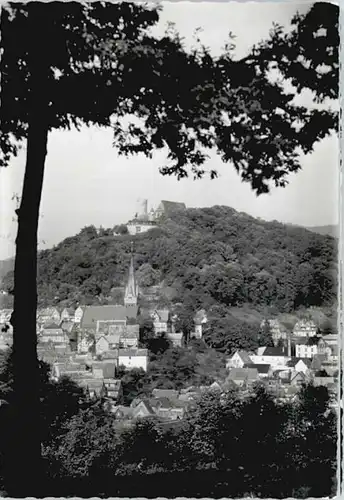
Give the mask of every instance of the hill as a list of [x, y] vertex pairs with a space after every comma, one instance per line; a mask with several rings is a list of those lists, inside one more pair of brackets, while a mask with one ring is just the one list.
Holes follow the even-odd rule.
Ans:
[[[306, 229], [273, 222], [262, 221], [228, 207], [215, 206], [210, 208], [192, 209], [177, 211], [162, 219], [158, 227], [135, 237], [129, 235], [113, 236], [110, 230], [103, 230], [99, 235], [93, 226], [85, 228], [77, 235], [66, 239], [52, 249], [40, 251], [38, 262], [38, 292], [40, 305], [62, 304], [66, 305], [119, 302], [122, 288], [126, 280], [130, 256], [131, 239], [135, 240], [135, 263], [138, 280], [143, 292], [155, 286], [158, 305], [168, 305], [178, 309], [184, 325], [190, 325], [192, 312], [199, 307], [205, 308], [219, 320], [230, 315], [231, 321], [252, 324], [252, 315], [258, 321], [267, 314], [276, 315], [311, 307], [332, 308], [336, 300], [337, 254], [337, 241], [329, 236], [317, 234]], [[10, 273], [4, 278], [4, 286], [10, 290], [12, 278]]]
[[339, 226], [337, 225], [327, 225], [323, 226], [316, 226], [308, 227], [307, 229], [316, 233], [323, 235], [327, 235], [331, 236], [335, 238], [339, 238]]

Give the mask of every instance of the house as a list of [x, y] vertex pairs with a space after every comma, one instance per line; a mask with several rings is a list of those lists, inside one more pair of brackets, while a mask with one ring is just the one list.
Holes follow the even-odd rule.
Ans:
[[331, 354], [331, 348], [327, 344], [322, 337], [318, 336], [299, 338], [295, 341], [295, 345], [296, 357], [303, 358], [312, 358], [318, 354], [326, 355], [327, 356]]
[[233, 381], [236, 385], [240, 387], [247, 386], [259, 380], [259, 375], [257, 369], [249, 368], [232, 368], [226, 380]]
[[74, 321], [72, 321], [64, 319], [64, 320], [61, 321], [59, 327], [64, 331], [69, 334], [71, 333], [75, 326], [75, 325]]
[[110, 335], [120, 335], [125, 331], [126, 327], [126, 320], [108, 320], [104, 321], [100, 320], [97, 326], [98, 326], [97, 331], [96, 329], [97, 334]]
[[263, 330], [267, 325], [270, 331], [271, 335], [271, 336], [275, 346], [277, 346], [278, 342], [281, 340], [287, 340], [287, 332], [284, 326], [280, 324], [280, 322], [276, 319], [266, 319], [261, 322], [260, 329]]
[[132, 417], [135, 419], [150, 417], [155, 416], [155, 413], [149, 401], [145, 399], [146, 400], [142, 400], [133, 408], [132, 409]]
[[288, 383], [290, 382], [291, 374], [294, 370], [292, 369], [278, 369], [273, 372], [273, 377], [278, 380], [282, 383]]
[[86, 333], [82, 334], [81, 332], [79, 335], [78, 333], [77, 344], [77, 352], [80, 354], [86, 354], [90, 353], [93, 348], [95, 348], [95, 339], [94, 335]]
[[49, 323], [54, 323], [59, 324], [61, 319], [61, 317], [60, 313], [58, 309], [54, 307], [47, 308], [38, 310], [37, 313], [37, 321], [42, 324]]
[[223, 389], [222, 385], [224, 385], [219, 381], [214, 381], [209, 387], [208, 385], [208, 390], [212, 392], [217, 392], [221, 393], [224, 392]]
[[227, 359], [226, 363], [226, 367], [227, 369], [236, 368], [242, 368], [246, 365], [248, 364], [252, 364], [252, 360], [248, 353], [245, 351], [239, 350], [241, 351], [236, 351], [231, 357]]
[[79, 306], [75, 311], [74, 318], [74, 322], [80, 324], [84, 313], [85, 307], [81, 306]]
[[73, 308], [64, 308], [61, 313], [61, 315], [60, 317], [61, 321], [70, 321], [74, 322], [75, 314], [75, 312]]
[[81, 381], [80, 381], [79, 385], [85, 389], [87, 394], [91, 398], [102, 397], [105, 393], [104, 381], [101, 379], [88, 378]]
[[186, 411], [189, 403], [178, 400], [172, 402], [166, 398], [160, 398], [158, 399], [150, 399], [149, 402], [155, 414], [159, 417], [165, 420], [179, 420], [183, 418]]
[[322, 369], [323, 365], [323, 363], [327, 361], [327, 355], [325, 354], [318, 354], [314, 355], [311, 361], [310, 369], [314, 371], [316, 371]]
[[95, 342], [95, 351], [98, 356], [99, 353], [99, 355], [109, 350], [109, 343], [107, 337], [103, 335], [101, 335]]
[[115, 400], [119, 400], [122, 396], [123, 392], [121, 381], [113, 378], [104, 378], [104, 380], [105, 396], [111, 399]]
[[122, 338], [120, 333], [115, 333], [117, 334], [110, 334], [106, 336], [106, 339], [108, 343], [109, 347], [108, 351], [109, 350], [114, 350], [119, 348], [121, 342], [121, 338]]
[[165, 398], [171, 401], [173, 401], [177, 400], [179, 395], [179, 391], [175, 390], [167, 389], [159, 389], [155, 388], [157, 389], [153, 389], [152, 394], [153, 398]]
[[102, 354], [102, 356], [101, 356], [103, 360], [116, 360], [117, 363], [118, 359], [118, 349], [112, 349], [114, 350], [110, 350]]
[[133, 409], [130, 407], [125, 406], [121, 405], [113, 405], [110, 410], [113, 415], [114, 415], [116, 419], [121, 420], [127, 419], [131, 419], [133, 415]]
[[161, 310], [155, 310], [151, 312], [151, 317], [153, 321], [154, 331], [155, 334], [166, 333], [171, 331], [171, 319], [169, 310], [165, 309]]
[[257, 370], [258, 372], [259, 378], [267, 378], [271, 373], [271, 365], [269, 364], [256, 364], [250, 363], [244, 365], [244, 368], [252, 368]]
[[183, 332], [179, 333], [167, 333], [166, 336], [168, 340], [172, 343], [173, 347], [182, 347], [184, 344], [184, 336]]
[[100, 330], [103, 332], [106, 326], [115, 325], [121, 325], [125, 328], [128, 318], [137, 318], [138, 308], [139, 307], [135, 306], [128, 307], [119, 305], [107, 305], [103, 306], [86, 306], [81, 322], [81, 328], [85, 330], [93, 329], [97, 332]]
[[266, 347], [261, 355], [257, 354], [258, 355], [251, 355], [251, 363], [256, 364], [270, 364], [272, 369], [274, 369], [286, 366], [286, 363], [292, 358], [285, 355], [284, 349], [276, 347]]
[[336, 334], [326, 334], [328, 335], [323, 335], [322, 337], [327, 344], [327, 345], [332, 346], [338, 346], [338, 335]]
[[72, 374], [87, 374], [86, 366], [84, 364], [68, 362], [55, 362], [52, 366], [52, 377], [57, 380], [58, 380], [63, 376], [68, 376], [70, 377], [74, 375]]
[[57, 343], [68, 345], [69, 345], [69, 338], [67, 334], [58, 325], [54, 323], [52, 323], [45, 326], [44, 326], [41, 333], [39, 337], [40, 342], [44, 343], [48, 342]]
[[132, 325], [127, 325], [125, 330], [124, 331], [120, 336], [119, 343], [120, 347], [125, 348], [136, 348], [138, 347], [139, 339], [139, 324], [136, 324]]
[[195, 330], [194, 332], [191, 332], [190, 337], [191, 338], [201, 339], [203, 335], [203, 326], [208, 322], [207, 318], [206, 313], [204, 309], [197, 311], [193, 319], [194, 320]]
[[147, 370], [148, 358], [148, 349], [118, 349], [118, 366], [123, 366], [130, 370], [134, 368], [141, 368], [145, 371]]
[[294, 326], [293, 331], [293, 335], [296, 337], [304, 337], [308, 338], [317, 335], [317, 331], [318, 329], [316, 325], [313, 320], [309, 320], [303, 319], [297, 322]]
[[92, 372], [92, 376], [95, 378], [100, 379], [100, 378], [105, 379], [114, 379], [117, 366], [117, 361], [115, 360], [103, 360], [101, 361], [92, 361], [89, 366]]
[[335, 379], [334, 376], [329, 376], [327, 372], [324, 370], [319, 370], [314, 373], [314, 375], [313, 382], [314, 386], [327, 386], [331, 385], [335, 383]]
[[[328, 356], [328, 357], [331, 356], [332, 352], [332, 348], [330, 347], [336, 347], [334, 346], [330, 346], [324, 338], [325, 337], [320, 337], [317, 343], [317, 348], [318, 354], [324, 354]], [[317, 337], [311, 337], [315, 339]], [[309, 339], [310, 341], [313, 339]]]
[[290, 368], [302, 373], [307, 374], [311, 368], [311, 360], [308, 358], [302, 358], [292, 357], [292, 359], [291, 360], [287, 362], [287, 367], [291, 367]]

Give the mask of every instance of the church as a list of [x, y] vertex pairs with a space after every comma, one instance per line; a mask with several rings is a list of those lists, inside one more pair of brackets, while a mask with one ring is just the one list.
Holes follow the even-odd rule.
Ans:
[[99, 345], [103, 351], [105, 343], [108, 343], [111, 349], [123, 346], [137, 347], [139, 340], [139, 325], [137, 320], [139, 313], [138, 301], [139, 291], [135, 276], [134, 265], [133, 245], [132, 244], [128, 276], [124, 296], [124, 305], [85, 306], [80, 325], [81, 334], [78, 351], [84, 350], [85, 343], [82, 338], [90, 335], [94, 336], [95, 346]]

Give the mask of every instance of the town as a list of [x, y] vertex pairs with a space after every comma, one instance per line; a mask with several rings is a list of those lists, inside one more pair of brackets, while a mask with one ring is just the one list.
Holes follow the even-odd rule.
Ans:
[[0, 168], [2, 206], [0, 268], [0, 497], [163, 498], [329, 498], [343, 494], [341, 421], [343, 417], [340, 308], [343, 292], [339, 238], [343, 220], [337, 209], [341, 187], [338, 176], [339, 62], [339, 6], [329, 2], [294, 5], [290, 2], [171, 2], [142, 4], [141, 2], [10, 2], [1, 8], [1, 101]]
[[[179, 389], [154, 388], [150, 395], [136, 396], [128, 406], [122, 404], [122, 386], [120, 374], [134, 370], [149, 371], [151, 353], [142, 343], [140, 332], [140, 319], [144, 314], [151, 320], [155, 337], [163, 336], [172, 347], [182, 349], [195, 341], [204, 343], [203, 331], [209, 326], [208, 313], [205, 309], [194, 310], [193, 331], [187, 333], [177, 330], [178, 317], [171, 308], [158, 308], [152, 299], [149, 308], [141, 306], [142, 296], [140, 284], [136, 276], [134, 246], [132, 242], [127, 272], [126, 284], [122, 291], [123, 302], [115, 305], [79, 305], [75, 307], [50, 307], [37, 309], [38, 357], [50, 365], [52, 379], [57, 380], [67, 377], [84, 389], [88, 397], [101, 400], [108, 411], [120, 421], [129, 425], [142, 417], [154, 417], [171, 422], [180, 420], [197, 402], [206, 391], [225, 393], [233, 389], [238, 390], [243, 397], [249, 394], [252, 387], [259, 382], [278, 401], [293, 401], [302, 385], [311, 382], [316, 386], [326, 386], [333, 398], [333, 407], [337, 406], [335, 400], [337, 392], [338, 372], [338, 339], [335, 333], [323, 332], [313, 319], [307, 318], [299, 319], [290, 331], [276, 319], [267, 317], [261, 322], [260, 331], [267, 331], [272, 341], [269, 345], [261, 345], [254, 351], [239, 349], [224, 358], [226, 378], [214, 379], [210, 385], [186, 386]], [[2, 309], [0, 313], [1, 334], [0, 347], [4, 351], [12, 345], [11, 309]], [[139, 233], [149, 229], [147, 222], [147, 201], [144, 200], [143, 215], [137, 214], [135, 220], [127, 224], [137, 224], [140, 230], [130, 231]], [[172, 202], [161, 202], [159, 210], [167, 212], [176, 207]], [[185, 205], [177, 203], [177, 208], [185, 210]]]

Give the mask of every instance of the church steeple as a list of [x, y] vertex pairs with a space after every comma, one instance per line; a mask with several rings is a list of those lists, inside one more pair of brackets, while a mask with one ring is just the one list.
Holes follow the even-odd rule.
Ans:
[[129, 270], [128, 281], [126, 286], [124, 298], [124, 302], [125, 306], [136, 306], [138, 298], [138, 286], [136, 282], [134, 268], [134, 255], [133, 241], [131, 244], [131, 256]]

